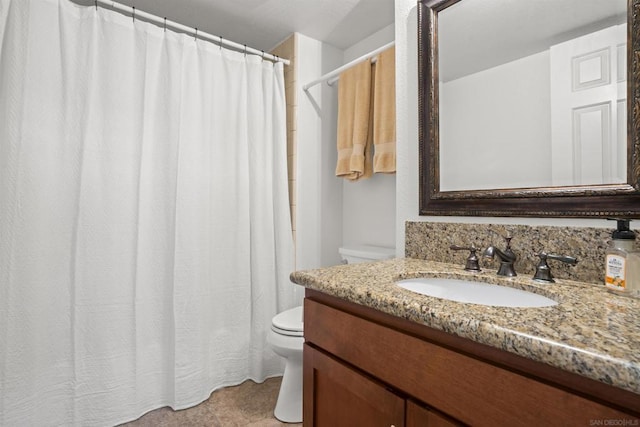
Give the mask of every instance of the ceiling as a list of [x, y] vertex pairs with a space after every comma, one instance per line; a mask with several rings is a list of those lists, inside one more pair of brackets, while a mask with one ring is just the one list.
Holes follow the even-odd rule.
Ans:
[[[323, 41], [341, 49], [349, 47], [370, 35], [394, 22], [394, 0], [115, 0], [121, 3], [182, 24], [242, 44], [261, 50], [269, 51], [294, 32], [298, 32], [317, 40]], [[73, 0], [82, 4], [93, 4], [93, 0]]]
[[551, 46], [610, 26], [626, 22], [627, 0], [545, 0], [525, 1], [503, 0], [466, 0], [446, 9], [438, 15], [438, 35], [440, 62], [440, 77], [442, 81], [448, 81], [546, 50]]

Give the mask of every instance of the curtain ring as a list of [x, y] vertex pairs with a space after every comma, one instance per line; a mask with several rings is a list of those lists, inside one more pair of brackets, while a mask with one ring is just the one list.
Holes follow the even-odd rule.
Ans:
[[132, 17], [134, 24], [135, 22], [135, 12], [136, 8], [134, 7], [132, 7]]
[[244, 44], [244, 54], [245, 58], [247, 54], [247, 46], [248, 45]]
[[164, 17], [164, 32], [166, 32], [167, 26], [167, 19], [168, 18]]
[[262, 62], [264, 62], [265, 53], [263, 49], [262, 51], [262, 57], [261, 55], [262, 59]]
[[196, 29], [195, 27], [194, 41], [197, 41], [198, 31], [197, 27]]
[[98, 2], [99, 1], [95, 0], [94, 4], [95, 3], [96, 12], [98, 9]]
[[220, 50], [222, 50], [223, 44], [223, 40], [222, 36], [219, 36], [220, 41], [219, 46]]

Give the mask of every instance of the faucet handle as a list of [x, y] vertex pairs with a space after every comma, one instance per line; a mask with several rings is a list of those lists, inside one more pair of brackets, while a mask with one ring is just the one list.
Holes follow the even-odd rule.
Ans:
[[473, 271], [477, 272], [481, 271], [479, 264], [479, 259], [476, 253], [478, 249], [473, 245], [466, 247], [465, 246], [451, 245], [450, 249], [455, 251], [460, 250], [469, 250], [470, 253], [466, 260], [465, 269], [467, 271]]
[[549, 266], [546, 260], [555, 260], [563, 262], [571, 265], [575, 265], [579, 262], [575, 257], [560, 255], [548, 254], [545, 252], [541, 252], [536, 255], [541, 259], [536, 266], [536, 270], [533, 279], [535, 281], [545, 283], [555, 283], [554, 279]]

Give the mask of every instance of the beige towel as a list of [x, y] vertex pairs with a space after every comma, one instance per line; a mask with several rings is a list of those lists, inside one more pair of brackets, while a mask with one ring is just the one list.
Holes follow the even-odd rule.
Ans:
[[338, 124], [337, 139], [338, 159], [336, 169], [336, 175], [352, 180], [370, 177], [373, 171], [371, 151], [372, 135], [370, 128], [371, 119], [372, 77], [371, 61], [367, 60], [347, 70], [340, 74], [338, 93]]
[[373, 114], [373, 140], [375, 153], [373, 161], [374, 173], [396, 173], [396, 140], [395, 93], [395, 48], [393, 47], [379, 54], [375, 67]]

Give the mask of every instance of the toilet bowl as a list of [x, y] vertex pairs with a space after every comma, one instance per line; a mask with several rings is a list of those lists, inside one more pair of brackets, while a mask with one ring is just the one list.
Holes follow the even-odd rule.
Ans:
[[[275, 353], [286, 359], [284, 373], [274, 413], [275, 417], [282, 422], [293, 423], [302, 423], [302, 390], [303, 386], [302, 355], [304, 341], [303, 334], [303, 308], [299, 306], [280, 313], [273, 317], [271, 329], [268, 334], [267, 339]], [[346, 246], [338, 249], [345, 263], [355, 263], [385, 259], [394, 257], [395, 249], [366, 245]]]

